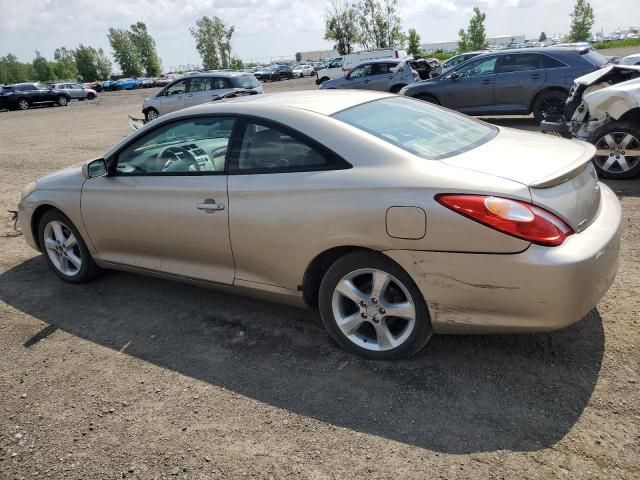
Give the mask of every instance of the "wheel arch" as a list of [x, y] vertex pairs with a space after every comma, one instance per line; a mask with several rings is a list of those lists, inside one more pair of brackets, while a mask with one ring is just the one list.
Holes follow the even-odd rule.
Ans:
[[39, 238], [38, 231], [38, 227], [41, 219], [47, 212], [52, 210], [56, 210], [63, 214], [65, 214], [59, 208], [53, 205], [49, 204], [42, 204], [37, 207], [34, 211], [31, 217], [31, 224], [30, 226], [32, 235], [36, 242], [36, 244], [41, 252], [44, 252]]
[[538, 91], [533, 97], [529, 105], [528, 113], [532, 113], [535, 104], [541, 95], [550, 92], [554, 91], [563, 93], [568, 96], [569, 92], [566, 88], [558, 86], [548, 86], [550, 87], [545, 87]]
[[402, 88], [406, 86], [406, 84], [404, 83], [398, 83], [393, 85], [392, 85], [389, 91], [391, 92], [389, 93], [395, 93], [399, 92]]
[[640, 129], [640, 107], [636, 107], [636, 108], [631, 109], [624, 113], [618, 120], [619, 121], [629, 122], [638, 124]]

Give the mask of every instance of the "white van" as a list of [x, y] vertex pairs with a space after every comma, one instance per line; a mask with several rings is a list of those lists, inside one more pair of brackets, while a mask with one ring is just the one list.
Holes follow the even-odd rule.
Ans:
[[332, 59], [326, 67], [317, 72], [316, 84], [318, 85], [328, 80], [339, 78], [349, 72], [355, 67], [362, 63], [372, 60], [383, 59], [403, 59], [408, 56], [406, 50], [398, 50], [388, 49], [386, 50], [379, 50], [359, 52]]

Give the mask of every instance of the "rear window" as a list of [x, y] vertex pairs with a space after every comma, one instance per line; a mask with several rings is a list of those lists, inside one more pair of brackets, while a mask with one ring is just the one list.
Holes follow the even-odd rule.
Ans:
[[334, 118], [342, 121], [423, 158], [435, 160], [446, 158], [467, 151], [487, 142], [497, 134], [497, 128], [466, 116], [422, 101], [402, 97], [381, 99], [356, 106], [334, 114]]
[[586, 49], [580, 52], [581, 57], [593, 65], [597, 67], [601, 67], [607, 64], [608, 60], [602, 55], [592, 49]]
[[235, 87], [240, 88], [257, 88], [260, 84], [256, 78], [252, 75], [241, 75], [243, 76], [232, 77], [232, 81]]

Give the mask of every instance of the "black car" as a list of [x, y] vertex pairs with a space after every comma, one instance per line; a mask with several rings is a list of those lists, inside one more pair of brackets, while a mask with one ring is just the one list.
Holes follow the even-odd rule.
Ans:
[[532, 113], [539, 124], [546, 116], [561, 113], [575, 78], [607, 65], [607, 59], [590, 48], [564, 48], [547, 47], [537, 48], [506, 50], [482, 54], [464, 62], [439, 76], [429, 80], [413, 83], [403, 88], [399, 93], [434, 103], [471, 115], [526, 115]]
[[70, 95], [63, 91], [53, 89], [41, 83], [21, 83], [2, 87], [0, 94], [0, 107], [12, 110], [25, 110], [33, 106], [45, 105], [49, 106], [54, 105], [67, 106], [71, 99]]
[[294, 76], [293, 70], [287, 65], [275, 65], [268, 68], [262, 72], [260, 76], [260, 80], [265, 81], [278, 81], [282, 79], [292, 79]]

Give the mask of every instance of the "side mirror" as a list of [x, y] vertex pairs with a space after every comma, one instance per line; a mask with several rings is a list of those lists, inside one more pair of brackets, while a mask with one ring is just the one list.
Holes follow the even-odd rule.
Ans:
[[448, 77], [452, 80], [456, 80], [461, 76], [456, 72], [454, 72]]
[[106, 176], [108, 175], [108, 168], [105, 159], [100, 158], [83, 165], [83, 174], [85, 177], [87, 179]]

